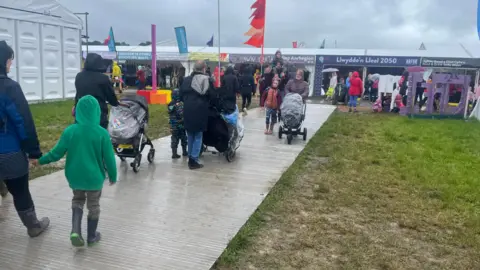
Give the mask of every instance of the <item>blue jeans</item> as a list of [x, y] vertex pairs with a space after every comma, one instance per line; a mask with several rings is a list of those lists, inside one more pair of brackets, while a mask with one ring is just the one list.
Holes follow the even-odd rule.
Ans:
[[349, 100], [348, 105], [349, 107], [353, 107], [356, 108], [357, 104], [357, 102], [358, 96], [349, 96]]
[[203, 145], [203, 132], [188, 132], [187, 130], [188, 151], [189, 157], [194, 160], [198, 162], [201, 149]]

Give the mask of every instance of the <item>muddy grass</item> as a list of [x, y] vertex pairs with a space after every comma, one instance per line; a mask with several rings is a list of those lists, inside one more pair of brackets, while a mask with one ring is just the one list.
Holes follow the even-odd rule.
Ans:
[[312, 139], [297, 160], [282, 177], [256, 212], [233, 240], [217, 262], [215, 269], [480, 269], [480, 178], [477, 174], [480, 163], [480, 124], [453, 120], [411, 120], [397, 116], [365, 114], [346, 114], [337, 112]]

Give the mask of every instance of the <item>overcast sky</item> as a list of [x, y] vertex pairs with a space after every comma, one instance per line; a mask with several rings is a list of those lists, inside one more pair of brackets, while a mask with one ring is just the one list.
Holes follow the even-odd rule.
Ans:
[[[305, 42], [308, 48], [318, 48], [323, 39], [327, 39], [327, 47], [333, 47], [336, 39], [339, 48], [400, 49], [417, 49], [423, 41], [427, 47], [461, 42], [467, 44], [478, 44], [476, 24], [477, 0], [296, 0], [267, 0], [266, 28], [265, 47], [292, 47], [292, 41]], [[174, 27], [185, 25], [189, 46], [204, 46], [213, 34], [217, 43], [217, 0], [57, 0], [73, 12], [89, 12], [89, 29], [91, 39], [103, 41], [107, 36], [109, 27], [113, 26], [116, 42], [123, 41], [134, 45], [150, 39], [150, 24], [157, 24], [157, 41], [168, 40], [175, 40]], [[250, 7], [254, 0], [221, 0], [221, 45], [234, 47], [243, 45], [247, 38], [243, 35], [249, 28]]]

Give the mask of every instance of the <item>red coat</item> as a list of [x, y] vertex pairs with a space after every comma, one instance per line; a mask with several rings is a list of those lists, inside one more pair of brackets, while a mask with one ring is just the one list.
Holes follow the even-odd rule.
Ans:
[[363, 83], [359, 76], [359, 74], [358, 72], [354, 72], [350, 81], [349, 95], [352, 96], [361, 96], [361, 95], [363, 92]]

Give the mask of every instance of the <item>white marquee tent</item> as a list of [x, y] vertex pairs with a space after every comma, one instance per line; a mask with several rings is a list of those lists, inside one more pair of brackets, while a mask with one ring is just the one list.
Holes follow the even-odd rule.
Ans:
[[15, 50], [15, 59], [9, 76], [20, 83], [27, 99], [31, 101], [36, 101], [60, 99], [74, 97], [75, 93], [74, 80], [81, 67], [81, 36], [82, 22], [78, 17], [54, 0], [1, 0], [0, 5], [0, 40], [5, 40]]

